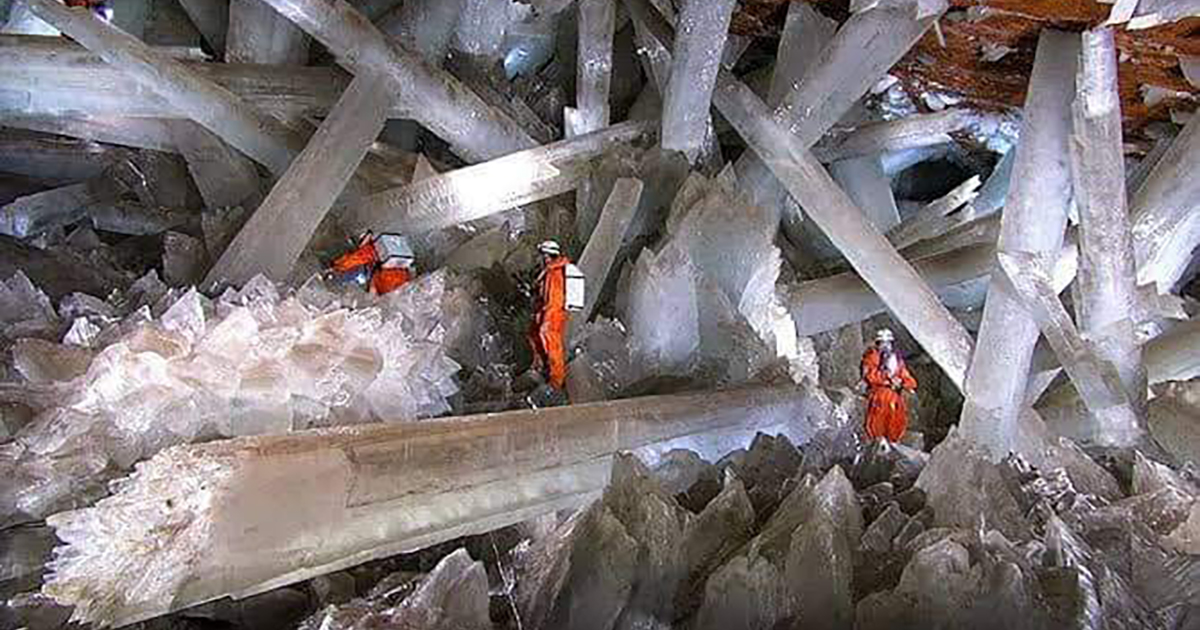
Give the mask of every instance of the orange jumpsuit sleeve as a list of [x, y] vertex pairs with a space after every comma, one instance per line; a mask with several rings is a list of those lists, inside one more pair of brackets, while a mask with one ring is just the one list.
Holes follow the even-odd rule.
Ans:
[[375, 249], [372, 243], [367, 243], [333, 261], [333, 267], [336, 271], [345, 272], [364, 266], [374, 265], [376, 262], [376, 254]]
[[881, 366], [880, 353], [874, 349], [870, 349], [863, 356], [861, 367], [863, 380], [865, 380], [869, 386], [876, 387], [886, 387], [890, 386], [890, 379]]

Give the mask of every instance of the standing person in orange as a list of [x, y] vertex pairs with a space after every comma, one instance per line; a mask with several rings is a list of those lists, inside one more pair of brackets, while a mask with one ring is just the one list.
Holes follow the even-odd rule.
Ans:
[[907, 403], [904, 397], [904, 391], [914, 392], [918, 384], [909, 372], [903, 359], [894, 348], [894, 336], [891, 330], [884, 328], [877, 332], [874, 346], [867, 349], [862, 358], [861, 365], [862, 378], [868, 388], [868, 407], [866, 417], [865, 430], [869, 439], [883, 437], [892, 442], [899, 442], [905, 433], [907, 422]]
[[541, 243], [538, 248], [543, 266], [537, 280], [536, 309], [529, 337], [534, 356], [534, 369], [541, 371], [548, 370], [547, 382], [556, 389], [565, 390], [567, 370], [565, 338], [569, 319], [567, 299], [567, 271], [571, 265], [569, 259], [561, 253], [561, 248], [557, 242], [549, 240]]

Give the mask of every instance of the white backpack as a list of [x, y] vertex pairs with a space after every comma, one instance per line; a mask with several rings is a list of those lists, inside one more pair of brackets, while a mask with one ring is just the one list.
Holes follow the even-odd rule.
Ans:
[[567, 311], [583, 311], [585, 304], [585, 286], [586, 280], [584, 275], [580, 269], [574, 264], [568, 263], [565, 269], [565, 289], [566, 295], [565, 300]]

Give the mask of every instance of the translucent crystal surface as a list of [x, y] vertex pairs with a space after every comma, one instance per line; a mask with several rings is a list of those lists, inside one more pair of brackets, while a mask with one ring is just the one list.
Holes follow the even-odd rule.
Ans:
[[225, 56], [228, 63], [248, 63], [307, 66], [309, 47], [309, 37], [300, 29], [260, 0], [231, 0], [228, 11], [228, 30], [226, 38]]
[[673, 45], [670, 76], [664, 93], [661, 144], [666, 149], [681, 151], [693, 159], [700, 153], [706, 131], [712, 91], [721, 62], [721, 56], [735, 3], [731, 0], [717, 0], [710, 2], [687, 2], [678, 17], [679, 33]]

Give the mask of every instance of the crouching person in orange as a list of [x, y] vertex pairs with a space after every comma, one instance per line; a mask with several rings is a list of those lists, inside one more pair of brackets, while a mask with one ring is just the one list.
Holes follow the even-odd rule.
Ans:
[[861, 361], [861, 375], [868, 388], [868, 404], [865, 427], [866, 434], [869, 439], [883, 437], [892, 442], [899, 442], [905, 433], [907, 422], [907, 403], [904, 397], [904, 391], [914, 392], [918, 384], [909, 372], [903, 359], [894, 348], [894, 334], [886, 328], [877, 332], [874, 347], [868, 348]]
[[412, 268], [415, 258], [411, 248], [405, 239], [397, 234], [382, 234], [376, 237], [370, 231], [361, 237], [357, 248], [335, 260], [332, 265], [333, 270], [341, 275], [345, 279], [368, 283], [370, 292], [379, 295], [384, 295], [398, 289], [413, 278]]
[[544, 241], [538, 247], [542, 260], [542, 269], [537, 281], [535, 312], [529, 336], [529, 340], [534, 356], [533, 369], [544, 372], [548, 384], [559, 391], [565, 389], [567, 373], [566, 341], [570, 312], [583, 307], [583, 278], [577, 267], [562, 253], [559, 244], [554, 241]]

